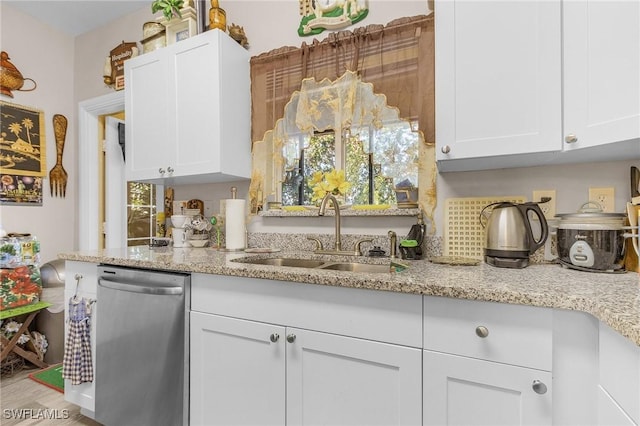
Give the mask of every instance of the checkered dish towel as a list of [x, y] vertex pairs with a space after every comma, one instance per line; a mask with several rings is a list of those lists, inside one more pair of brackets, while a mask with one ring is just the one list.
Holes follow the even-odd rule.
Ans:
[[72, 384], [76, 385], [86, 382], [92, 382], [94, 378], [92, 361], [90, 329], [91, 309], [92, 300], [73, 296], [69, 301], [69, 313], [68, 332], [64, 352], [62, 377], [66, 379], [70, 379]]

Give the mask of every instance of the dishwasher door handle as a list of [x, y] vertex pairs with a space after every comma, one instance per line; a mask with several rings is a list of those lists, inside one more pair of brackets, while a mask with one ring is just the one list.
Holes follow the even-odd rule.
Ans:
[[122, 291], [137, 293], [160, 295], [179, 295], [183, 294], [183, 287], [179, 286], [152, 286], [142, 285], [131, 282], [127, 282], [115, 281], [104, 278], [99, 278], [98, 282], [99, 286], [106, 288]]

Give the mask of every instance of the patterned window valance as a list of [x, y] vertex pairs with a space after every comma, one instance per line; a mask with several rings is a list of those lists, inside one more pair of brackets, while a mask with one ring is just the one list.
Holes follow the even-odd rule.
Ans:
[[313, 77], [318, 81], [325, 78], [335, 80], [348, 70], [357, 72], [364, 81], [373, 84], [375, 92], [386, 95], [388, 105], [398, 107], [403, 118], [417, 120], [426, 142], [431, 145], [435, 140], [434, 105], [434, 54], [433, 15], [402, 18], [393, 21], [386, 25], [371, 25], [348, 31], [342, 31], [329, 34], [323, 41], [314, 40], [309, 44], [305, 42], [298, 48], [286, 46], [251, 58], [252, 100], [252, 141], [261, 140], [265, 132], [273, 128], [276, 121], [283, 116], [284, 108], [294, 91], [299, 90], [303, 78]]

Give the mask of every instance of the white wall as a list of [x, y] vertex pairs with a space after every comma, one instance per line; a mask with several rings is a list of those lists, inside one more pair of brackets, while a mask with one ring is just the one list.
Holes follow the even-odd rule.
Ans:
[[97, 29], [80, 35], [75, 38], [75, 59], [74, 63], [75, 89], [74, 97], [76, 102], [83, 101], [115, 91], [103, 83], [103, 68], [105, 59], [113, 49], [123, 42], [139, 42], [142, 38], [142, 25], [148, 21], [154, 21], [156, 17], [151, 12], [150, 2], [136, 12], [105, 25]]
[[37, 90], [30, 92], [14, 92], [14, 98], [2, 95], [0, 98], [4, 101], [36, 108], [45, 112], [46, 151], [47, 174], [56, 162], [56, 148], [52, 120], [53, 114], [63, 114], [68, 120], [67, 136], [63, 157], [63, 166], [67, 172], [69, 178], [66, 189], [66, 198], [51, 197], [48, 177], [43, 184], [43, 206], [17, 206], [3, 205], [0, 209], [0, 227], [8, 232], [30, 233], [38, 237], [41, 243], [41, 258], [43, 263], [55, 258], [58, 251], [73, 251], [75, 238], [77, 171], [76, 161], [75, 126], [76, 107], [73, 101], [74, 85], [73, 65], [74, 61], [74, 42], [72, 38], [49, 27], [20, 12], [0, 1], [0, 45], [2, 50], [8, 52], [12, 62], [25, 77], [31, 78], [37, 82]]

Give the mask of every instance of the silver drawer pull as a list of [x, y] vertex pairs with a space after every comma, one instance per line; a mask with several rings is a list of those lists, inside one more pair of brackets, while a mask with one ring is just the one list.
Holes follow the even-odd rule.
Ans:
[[275, 333], [274, 333], [270, 335], [270, 340], [271, 342], [276, 343], [279, 339], [279, 334]]
[[487, 327], [483, 326], [477, 326], [475, 330], [476, 335], [481, 338], [485, 338], [489, 335], [489, 331]]
[[296, 339], [296, 335], [294, 334], [291, 334], [287, 335], [286, 339], [288, 343], [294, 343]]
[[534, 380], [532, 385], [532, 389], [538, 394], [545, 394], [547, 391], [547, 386], [542, 382], [538, 380]]

